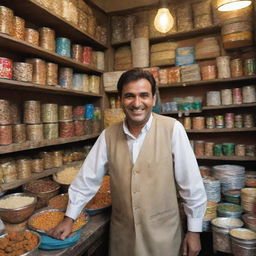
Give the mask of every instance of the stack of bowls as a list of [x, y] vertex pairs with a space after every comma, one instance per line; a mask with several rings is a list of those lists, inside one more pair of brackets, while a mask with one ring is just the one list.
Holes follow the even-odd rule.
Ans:
[[217, 213], [218, 217], [227, 217], [240, 218], [241, 215], [243, 211], [242, 212], [242, 207], [240, 205], [229, 203], [219, 203], [217, 209]]

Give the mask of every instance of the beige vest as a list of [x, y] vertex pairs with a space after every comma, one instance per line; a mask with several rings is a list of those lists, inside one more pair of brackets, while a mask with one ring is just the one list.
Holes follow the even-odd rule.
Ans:
[[126, 137], [123, 131], [122, 123], [117, 124], [106, 129], [106, 138], [109, 166], [109, 172], [111, 179], [112, 203], [111, 229], [110, 240], [110, 256], [175, 256], [179, 255], [181, 240], [181, 225], [177, 201], [172, 159], [172, 155], [170, 149], [174, 119], [161, 116], [154, 114], [153, 122], [149, 131], [146, 136], [137, 160], [134, 165], [131, 160]]

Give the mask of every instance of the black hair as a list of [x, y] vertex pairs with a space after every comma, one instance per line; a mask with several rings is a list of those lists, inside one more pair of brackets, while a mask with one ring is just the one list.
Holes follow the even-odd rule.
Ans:
[[122, 74], [118, 81], [117, 86], [119, 96], [123, 95], [122, 94], [123, 86], [131, 82], [137, 81], [141, 79], [145, 79], [148, 80], [151, 85], [152, 95], [155, 95], [156, 89], [156, 84], [155, 80], [153, 76], [150, 72], [144, 71], [141, 69], [137, 68], [126, 71]]

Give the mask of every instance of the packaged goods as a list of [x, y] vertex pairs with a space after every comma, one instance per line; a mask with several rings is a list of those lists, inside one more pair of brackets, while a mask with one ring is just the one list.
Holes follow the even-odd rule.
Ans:
[[12, 34], [10, 35], [16, 39], [25, 40], [25, 20], [17, 16], [14, 16], [13, 19], [13, 25]]
[[8, 145], [12, 143], [12, 126], [10, 125], [0, 125], [0, 145]]
[[21, 143], [26, 141], [26, 125], [24, 124], [16, 124], [12, 126], [12, 133], [13, 143]]
[[13, 65], [13, 79], [16, 80], [26, 82], [32, 82], [33, 67], [32, 64], [21, 62], [14, 62]]
[[147, 38], [133, 38], [131, 42], [132, 54], [132, 58], [133, 67], [138, 67], [140, 68], [149, 66], [149, 39]]
[[30, 124], [26, 126], [26, 130], [27, 140], [34, 141], [39, 141], [44, 139], [43, 134], [43, 124]]
[[24, 113], [23, 122], [27, 124], [36, 124], [41, 122], [41, 106], [40, 101], [37, 101], [31, 100], [29, 101], [25, 101], [24, 104]]
[[83, 49], [82, 45], [77, 44], [73, 44], [72, 47], [72, 58], [80, 62], [84, 61], [83, 60]]
[[11, 124], [11, 116], [10, 103], [9, 101], [4, 99], [0, 99], [0, 125], [4, 125]]
[[33, 59], [26, 59], [26, 62], [32, 64], [33, 68], [32, 82], [36, 84], [45, 85], [46, 83], [46, 64], [44, 60], [36, 58], [31, 58]]
[[58, 66], [57, 64], [48, 62], [47, 64], [46, 62], [46, 84], [52, 86], [57, 86], [58, 82]]
[[38, 46], [39, 46], [39, 32], [37, 30], [30, 28], [26, 28], [25, 31], [25, 41], [33, 45]]
[[44, 49], [55, 52], [55, 31], [52, 29], [47, 27], [43, 27], [39, 29], [40, 41], [40, 47], [42, 47]]
[[0, 57], [0, 78], [11, 79], [12, 79], [13, 67], [13, 63], [11, 59]]
[[44, 139], [52, 140], [53, 139], [57, 139], [59, 136], [59, 124], [57, 123], [44, 123], [43, 126], [43, 131]]
[[59, 85], [64, 88], [70, 89], [72, 88], [73, 80], [73, 69], [71, 68], [65, 67], [61, 67], [59, 70]]
[[71, 58], [71, 41], [67, 38], [62, 37], [58, 37], [57, 39], [56, 37], [56, 53], [62, 56], [66, 57]]
[[176, 48], [176, 53], [175, 57], [176, 57], [175, 61], [175, 65], [178, 66], [189, 65], [195, 63], [195, 58], [194, 47], [182, 47], [180, 48]]

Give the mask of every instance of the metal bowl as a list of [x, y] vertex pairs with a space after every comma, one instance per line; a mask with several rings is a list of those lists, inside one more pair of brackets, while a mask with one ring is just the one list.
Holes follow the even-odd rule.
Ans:
[[50, 208], [54, 208], [59, 209], [66, 210], [67, 206], [66, 204], [66, 207], [62, 208], [53, 207], [52, 204], [53, 201], [59, 199], [64, 198], [62, 197], [67, 197], [68, 200], [68, 194], [66, 193], [62, 194], [60, 194], [51, 198], [48, 202], [48, 207]]
[[[28, 225], [29, 229], [30, 229], [43, 234], [46, 234], [46, 231], [35, 228], [32, 224], [33, 219], [43, 213], [48, 212], [61, 212], [65, 213], [65, 211], [61, 209], [55, 209], [46, 207], [44, 208], [40, 210], [39, 210], [30, 217], [28, 221]], [[89, 220], [89, 217], [86, 213], [85, 218], [86, 223], [78, 229], [71, 233], [76, 232], [82, 228], [87, 224]]]
[[22, 222], [29, 218], [29, 216], [31, 216], [35, 209], [37, 201], [37, 197], [34, 195], [30, 193], [13, 193], [15, 194], [10, 194], [3, 197], [0, 200], [6, 199], [10, 197], [16, 196], [33, 197], [34, 199], [32, 203], [25, 206], [19, 208], [9, 209], [4, 208], [0, 208], [0, 216], [2, 220], [8, 223], [15, 224], [21, 223]]
[[[26, 230], [21, 232], [28, 232], [32, 233], [37, 236], [38, 240], [38, 243], [36, 247], [29, 251], [19, 256], [35, 256], [39, 255], [38, 252], [38, 248], [41, 242], [41, 238], [39, 234], [33, 231], [29, 230]], [[1, 236], [0, 235], [0, 240], [8, 235], [7, 233], [5, 234]], [[20, 231], [15, 231], [18, 232]]]

